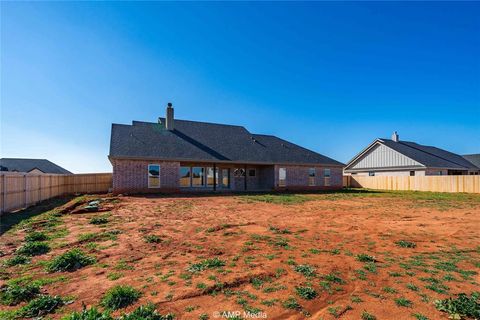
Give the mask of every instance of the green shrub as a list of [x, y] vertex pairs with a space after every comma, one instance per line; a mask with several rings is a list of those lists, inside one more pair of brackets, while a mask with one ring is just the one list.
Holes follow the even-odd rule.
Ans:
[[157, 235], [145, 235], [144, 238], [147, 243], [159, 243], [161, 242], [161, 238]]
[[309, 286], [299, 286], [301, 287], [296, 287], [296, 291], [298, 295], [304, 299], [309, 300], [310, 300], [314, 299], [317, 295], [317, 293], [314, 288], [313, 288]]
[[90, 224], [99, 225], [103, 224], [107, 224], [108, 222], [108, 217], [106, 216], [95, 216], [90, 219]]
[[10, 284], [0, 288], [0, 300], [1, 304], [6, 305], [16, 305], [24, 301], [28, 301], [32, 299], [40, 293], [39, 286], [34, 284], [28, 284], [24, 286], [21, 286], [17, 284]]
[[74, 312], [69, 315], [62, 318], [62, 320], [113, 320], [113, 318], [109, 315], [108, 311], [103, 313], [94, 307], [88, 309], [84, 306], [83, 310], [80, 312]]
[[207, 259], [202, 261], [198, 263], [192, 264], [187, 268], [187, 271], [194, 273], [196, 272], [200, 272], [204, 270], [209, 269], [217, 268], [225, 266], [225, 261], [221, 260], [217, 258], [212, 258], [214, 259]]
[[38, 232], [34, 231], [27, 234], [25, 238], [25, 241], [30, 242], [39, 241], [43, 241], [48, 240], [48, 236], [44, 233], [42, 232]]
[[31, 256], [35, 256], [42, 255], [49, 252], [50, 248], [48, 244], [44, 242], [34, 241], [32, 242], [28, 242], [26, 243], [21, 247], [17, 250], [17, 254], [22, 255]]
[[450, 297], [450, 298], [443, 300], [436, 300], [434, 303], [437, 309], [441, 311], [449, 314], [452, 319], [460, 319], [465, 318], [480, 319], [480, 292], [473, 292], [470, 297], [466, 293], [461, 293], [455, 298]]
[[133, 311], [131, 313], [125, 314], [118, 319], [120, 320], [172, 320], [175, 318], [173, 314], [162, 315], [157, 312], [154, 305], [152, 304], [146, 304], [148, 305], [138, 307]]
[[126, 285], [122, 286], [123, 285], [114, 286], [114, 287], [107, 291], [102, 300], [101, 303], [105, 308], [116, 310], [130, 305], [136, 302], [140, 298], [141, 294], [139, 291], [130, 286]]
[[23, 255], [16, 255], [11, 258], [4, 261], [3, 265], [6, 267], [10, 267], [13, 266], [26, 264], [30, 263], [31, 259]]
[[416, 246], [417, 245], [413, 242], [408, 241], [404, 240], [399, 240], [401, 241], [397, 241], [396, 244], [397, 245], [404, 248], [415, 248]]
[[22, 317], [28, 318], [41, 317], [47, 314], [54, 312], [58, 308], [64, 305], [64, 301], [60, 297], [56, 296], [43, 295], [39, 297], [32, 300], [18, 311], [18, 315]]
[[96, 262], [95, 258], [87, 255], [84, 252], [77, 248], [76, 248], [62, 254], [62, 255], [58, 256], [48, 263], [46, 268], [48, 272], [74, 271], [83, 267], [87, 265], [90, 265]]
[[356, 257], [357, 260], [361, 262], [376, 262], [376, 259], [374, 257], [367, 254], [358, 254]]

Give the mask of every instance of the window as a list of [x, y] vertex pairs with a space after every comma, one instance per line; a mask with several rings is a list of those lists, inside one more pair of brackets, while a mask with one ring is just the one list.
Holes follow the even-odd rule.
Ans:
[[191, 174], [190, 167], [180, 167], [180, 187], [190, 187], [191, 185]]
[[369, 176], [375, 176], [375, 172], [371, 171], [369, 172]]
[[238, 168], [234, 169], [234, 176], [237, 177], [244, 177], [245, 175], [245, 170], [242, 168]]
[[308, 177], [309, 175], [308, 180], [309, 187], [310, 186], [315, 186], [315, 177], [316, 173], [315, 168], [309, 168]]
[[204, 173], [205, 169], [202, 167], [192, 167], [192, 174], [191, 172], [192, 178], [192, 185], [193, 187], [204, 186], [205, 184], [204, 177]]
[[251, 177], [255, 177], [256, 175], [256, 169], [249, 169], [248, 172], [248, 176]]
[[279, 186], [284, 187], [282, 186], [286, 186], [286, 168], [279, 168]]
[[[213, 186], [214, 184], [214, 171], [212, 167], [208, 167], [207, 170], [207, 185], [209, 186]], [[218, 177], [218, 170], [215, 170], [215, 180], [217, 186], [219, 184]]]
[[230, 186], [230, 169], [222, 169], [222, 187], [227, 188], [231, 187]]
[[415, 171], [410, 171], [410, 176], [415, 176]]
[[151, 188], [159, 188], [160, 186], [160, 165], [156, 164], [149, 164], [148, 167], [148, 187]]
[[331, 173], [331, 169], [327, 168], [325, 169], [324, 170], [324, 177], [330, 177]]
[[438, 174], [439, 175], [443, 175], [443, 171], [439, 171]]

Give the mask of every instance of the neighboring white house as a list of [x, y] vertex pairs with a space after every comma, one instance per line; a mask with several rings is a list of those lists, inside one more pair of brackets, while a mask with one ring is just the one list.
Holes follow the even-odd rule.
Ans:
[[421, 145], [413, 142], [405, 141], [400, 141], [398, 133], [394, 132], [391, 139], [376, 139], [370, 145], [348, 162], [344, 170], [346, 174], [356, 175], [377, 176], [414, 176], [437, 175], [457, 175], [480, 174], [480, 168], [460, 155], [435, 147]]

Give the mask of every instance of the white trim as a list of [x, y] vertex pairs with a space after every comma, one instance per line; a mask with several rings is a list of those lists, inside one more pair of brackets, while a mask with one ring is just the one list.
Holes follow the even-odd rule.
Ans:
[[[150, 165], [150, 162], [147, 166], [147, 182], [148, 188], [156, 189], [161, 187], [161, 180], [160, 178], [161, 168], [160, 164], [152, 163]], [[158, 186], [151, 186], [150, 183], [150, 172], [149, 167], [152, 166], [158, 166]]]

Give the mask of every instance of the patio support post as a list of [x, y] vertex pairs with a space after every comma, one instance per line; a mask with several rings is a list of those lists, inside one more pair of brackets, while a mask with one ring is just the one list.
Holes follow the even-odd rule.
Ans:
[[216, 191], [216, 182], [217, 184], [216, 177], [216, 165], [214, 162], [213, 167], [213, 190]]
[[246, 192], [247, 188], [247, 167], [248, 166], [244, 165], [244, 189]]

